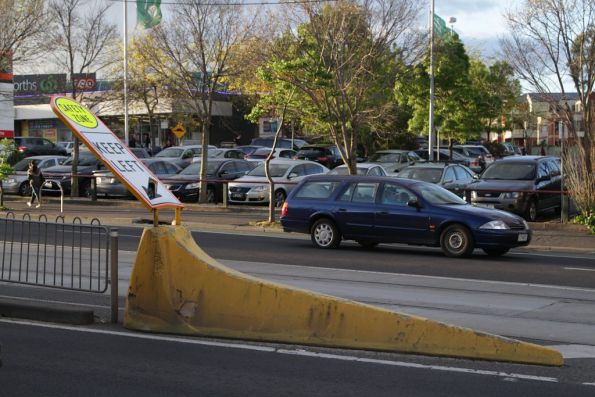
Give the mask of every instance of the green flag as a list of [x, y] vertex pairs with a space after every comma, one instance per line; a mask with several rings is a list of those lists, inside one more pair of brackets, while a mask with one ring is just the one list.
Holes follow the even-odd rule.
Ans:
[[436, 14], [434, 14], [434, 32], [436, 36], [442, 37], [448, 33], [450, 29], [447, 26], [445, 21], [440, 17]]
[[160, 23], [162, 18], [162, 14], [160, 8], [161, 0], [136, 0], [137, 14], [137, 26], [144, 29], [148, 29], [152, 28]]

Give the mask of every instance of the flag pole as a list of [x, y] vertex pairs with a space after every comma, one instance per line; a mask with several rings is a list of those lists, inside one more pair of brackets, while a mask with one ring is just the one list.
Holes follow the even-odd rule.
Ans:
[[128, 114], [127, 84], [128, 71], [127, 64], [128, 55], [127, 50], [128, 43], [127, 24], [127, 0], [124, 0], [123, 3], [124, 11], [123, 9], [124, 19], [124, 23], [123, 27], [124, 31], [124, 77], [123, 81], [124, 99], [124, 134], [125, 144], [129, 145]]
[[429, 116], [428, 150], [428, 158], [430, 161], [434, 158], [433, 154], [434, 136], [434, 101], [435, 97], [434, 76], [434, 6], [436, 1], [432, 0], [431, 4], [430, 19], [430, 93]]

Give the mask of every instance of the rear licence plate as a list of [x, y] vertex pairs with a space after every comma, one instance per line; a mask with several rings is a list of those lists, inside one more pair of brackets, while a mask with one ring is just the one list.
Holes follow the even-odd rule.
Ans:
[[517, 241], [520, 242], [526, 242], [528, 239], [528, 234], [524, 233], [522, 233], [518, 235], [518, 237]]

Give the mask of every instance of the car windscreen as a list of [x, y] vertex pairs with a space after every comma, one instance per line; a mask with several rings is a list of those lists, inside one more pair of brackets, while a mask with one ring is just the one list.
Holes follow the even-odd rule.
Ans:
[[[282, 177], [292, 165], [286, 164], [269, 164], [270, 176], [273, 177]], [[261, 177], [265, 177], [265, 164], [261, 164], [255, 168], [246, 175], [248, 176]]]
[[504, 162], [495, 162], [482, 173], [480, 180], [534, 180], [536, 173], [536, 167], [534, 163]]
[[154, 156], [157, 157], [161, 157], [159, 158], [169, 157], [173, 157], [177, 158], [181, 156], [183, 152], [183, 149], [173, 148], [166, 148]]
[[38, 165], [40, 161], [39, 159], [35, 159], [31, 160], [32, 159], [25, 158], [16, 163], [14, 166], [15, 171], [25, 171], [28, 169], [28, 165], [30, 161], [32, 161], [37, 165]]
[[467, 203], [462, 199], [453, 193], [437, 185], [431, 184], [416, 184], [411, 187], [412, 190], [419, 195], [428, 202], [433, 205], [466, 205]]
[[371, 162], [399, 162], [400, 158], [400, 154], [396, 153], [375, 153], [370, 159]]
[[443, 170], [438, 168], [429, 168], [413, 167], [411, 168], [406, 168], [398, 173], [398, 177], [419, 180], [432, 183], [438, 183], [441, 178]]
[[[330, 175], [349, 175], [349, 171], [347, 167], [337, 167], [326, 174]], [[356, 169], [357, 175], [367, 175], [368, 168], [357, 167]]]

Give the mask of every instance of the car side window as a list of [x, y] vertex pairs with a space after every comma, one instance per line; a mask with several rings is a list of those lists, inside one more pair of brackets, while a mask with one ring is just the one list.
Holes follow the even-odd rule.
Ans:
[[461, 167], [457, 166], [455, 166], [454, 168], [453, 166], [456, 176], [456, 180], [468, 180], [473, 178], [473, 175], [471, 174], [465, 169]]
[[155, 163], [150, 164], [149, 169], [155, 174], [164, 174], [165, 172], [165, 170], [162, 164], [162, 163], [157, 162]]
[[560, 169], [557, 162], [554, 160], [549, 160], [548, 163], [548, 167], [550, 170], [550, 175], [553, 176], [557, 176], [561, 174]]
[[314, 182], [306, 182], [301, 188], [295, 195], [294, 198], [311, 199], [328, 199], [341, 183], [342, 182], [332, 182], [328, 181], [322, 182], [318, 181]]
[[453, 167], [447, 167], [445, 171], [443, 180], [446, 181], [452, 181], [456, 180], [455, 171], [454, 173]]
[[341, 196], [340, 201], [350, 201], [358, 203], [374, 203], [376, 198], [376, 193], [378, 185], [377, 183], [357, 183], [349, 186], [349, 187]]
[[537, 176], [539, 178], [545, 178], [549, 177], [550, 173], [548, 166], [546, 161], [539, 162]]
[[237, 172], [235, 165], [233, 162], [231, 162], [224, 164], [221, 168], [221, 172], [225, 172], [228, 174], [232, 174]]
[[313, 175], [322, 173], [322, 167], [316, 164], [307, 164], [303, 167], [305, 167], [305, 175]]
[[397, 185], [390, 184], [386, 184], [384, 187], [381, 198], [381, 204], [387, 205], [406, 206], [411, 199], [415, 197], [410, 194], [407, 190]]
[[306, 170], [304, 165], [300, 165], [293, 167], [290, 172], [292, 174], [297, 174], [298, 177], [301, 177], [306, 175]]
[[178, 170], [179, 169], [171, 164], [165, 163], [161, 163], [163, 164], [165, 168], [166, 174], [173, 174], [177, 173]]

